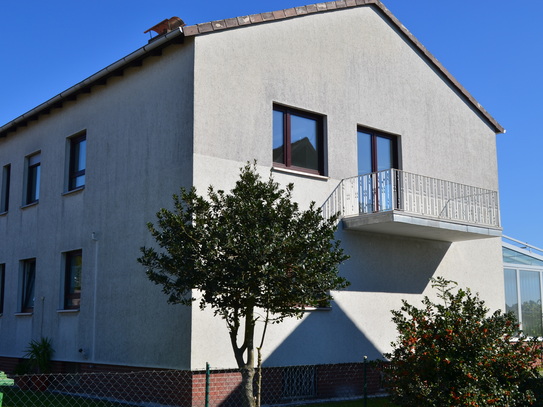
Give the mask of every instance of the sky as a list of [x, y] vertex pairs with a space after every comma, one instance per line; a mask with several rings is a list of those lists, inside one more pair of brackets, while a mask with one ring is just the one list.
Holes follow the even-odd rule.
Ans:
[[[543, 181], [538, 163], [543, 160], [543, 136], [540, 122], [543, 117], [543, 32], [543, 1], [529, 0], [516, 3], [504, 0], [481, 0], [466, 2], [431, 0], [383, 0], [385, 5], [507, 131], [497, 137], [502, 226], [506, 235], [543, 249], [543, 215], [539, 213], [538, 205], [543, 202]], [[21, 115], [146, 44], [150, 35], [143, 32], [162, 20], [175, 16], [182, 18], [187, 25], [310, 4], [312, 0], [244, 0], [236, 1], [214, 0], [163, 0], [155, 2], [136, 0], [89, 0], [9, 1], [0, 1], [0, 126]]]

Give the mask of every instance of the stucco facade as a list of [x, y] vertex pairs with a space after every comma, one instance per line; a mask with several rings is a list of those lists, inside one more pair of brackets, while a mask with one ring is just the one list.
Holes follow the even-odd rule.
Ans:
[[[224, 322], [198, 307], [169, 306], [159, 288], [150, 283], [136, 260], [141, 246], [153, 244], [146, 226], [159, 208], [171, 206], [171, 196], [181, 186], [195, 186], [202, 194], [210, 184], [227, 191], [233, 186], [244, 163], [257, 159], [259, 171], [266, 177], [270, 172], [281, 184], [295, 183], [294, 197], [303, 207], [313, 201], [322, 206], [343, 179], [358, 175], [357, 130], [369, 127], [396, 139], [399, 170], [494, 191], [498, 189], [495, 134], [503, 130], [397, 22], [379, 2], [352, 6], [323, 10], [233, 28], [203, 31], [192, 26], [166, 36], [157, 56], [149, 49], [138, 62], [121, 65], [123, 76], [105, 75], [88, 82], [90, 93], [76, 92], [77, 97], [35, 114], [37, 119], [22, 127], [22, 119], [0, 127], [0, 167], [10, 165], [10, 206], [0, 217], [0, 263], [5, 267], [5, 298], [0, 324], [0, 358], [18, 358], [29, 341], [45, 335], [54, 339], [55, 359], [69, 362], [184, 369], [204, 368], [206, 361], [221, 367], [235, 366]], [[499, 224], [487, 238], [433, 239], [349, 229], [340, 221], [337, 235], [350, 259], [339, 269], [352, 284], [346, 291], [336, 293], [331, 309], [308, 311], [303, 318], [270, 327], [263, 351], [264, 365], [273, 366], [360, 361], [365, 354], [372, 360], [388, 350], [395, 333], [389, 310], [400, 308], [402, 298], [414, 303], [432, 293], [430, 278], [443, 276], [480, 293], [491, 309], [504, 308], [503, 277]], [[324, 164], [320, 176], [274, 166], [272, 154], [273, 105], [287, 106], [324, 117]], [[80, 249], [83, 254], [81, 305], [78, 311], [63, 310], [63, 253]], [[85, 130], [87, 146], [84, 188], [67, 193], [68, 138]], [[25, 157], [39, 151], [41, 155], [40, 203], [23, 206], [26, 171]], [[35, 302], [33, 313], [20, 312], [21, 260], [36, 258]]]

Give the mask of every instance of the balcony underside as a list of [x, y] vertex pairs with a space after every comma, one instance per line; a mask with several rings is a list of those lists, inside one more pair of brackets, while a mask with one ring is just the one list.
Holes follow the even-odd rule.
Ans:
[[451, 242], [463, 241], [499, 237], [502, 235], [501, 228], [497, 228], [478, 225], [456, 223], [441, 219], [426, 218], [418, 216], [415, 216], [396, 210], [377, 213], [356, 215], [342, 218], [344, 229], [383, 234], [412, 237], [433, 240]]

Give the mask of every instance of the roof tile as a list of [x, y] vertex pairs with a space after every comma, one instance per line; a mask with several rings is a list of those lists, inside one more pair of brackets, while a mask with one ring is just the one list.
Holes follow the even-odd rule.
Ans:
[[200, 34], [201, 33], [209, 32], [213, 31], [213, 26], [211, 22], [205, 22], [207, 23], [202, 23], [197, 25]]
[[306, 7], [307, 13], [314, 13], [318, 12], [318, 10], [315, 4], [311, 4], [313, 5], [307, 5]]
[[345, 0], [336, 0], [336, 7], [339, 8], [346, 8], [347, 6], [345, 2]]
[[307, 14], [307, 10], [305, 6], [295, 7], [296, 13], [298, 15], [303, 15]]
[[218, 30], [227, 28], [227, 26], [225, 20], [216, 20], [218, 21], [213, 21], [212, 23], [214, 30]]
[[263, 12], [265, 13], [261, 13], [262, 19], [265, 21], [270, 21], [275, 19], [275, 18], [272, 12]]
[[249, 16], [251, 24], [252, 23], [258, 23], [263, 21], [262, 15], [260, 14], [254, 14]]
[[224, 20], [226, 24], [226, 26], [230, 28], [230, 27], [234, 27], [239, 26], [239, 22], [238, 22], [237, 18], [229, 18]]
[[190, 25], [192, 26], [187, 26], [183, 27], [183, 32], [185, 36], [191, 36], [196, 35], [199, 33], [198, 28], [196, 25]]
[[251, 24], [250, 16], [239, 16], [241, 17], [237, 17], [237, 18], [239, 25], [244, 25]]
[[356, 6], [356, 0], [346, 0], [346, 3], [347, 7], [352, 7]]
[[273, 12], [273, 15], [275, 19], [282, 19], [286, 17], [286, 13], [284, 12], [287, 10], [278, 10]]
[[296, 12], [297, 11], [293, 8], [289, 8], [284, 10], [283, 10], [285, 14], [286, 17], [292, 17], [297, 15]]
[[336, 3], [335, 1], [332, 1], [325, 3], [327, 7], [327, 10], [332, 10], [337, 8]]
[[318, 10], [320, 11], [324, 11], [328, 9], [327, 8], [326, 3], [317, 3], [316, 5]]

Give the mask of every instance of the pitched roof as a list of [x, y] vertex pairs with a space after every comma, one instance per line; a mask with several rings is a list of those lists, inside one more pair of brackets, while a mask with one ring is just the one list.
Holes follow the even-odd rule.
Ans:
[[104, 84], [109, 77], [122, 74], [125, 69], [131, 66], [140, 65], [142, 60], [148, 56], [159, 54], [164, 47], [174, 42], [182, 42], [184, 37], [189, 37], [209, 34], [230, 29], [300, 17], [312, 14], [364, 6], [373, 6], [401, 32], [409, 42], [415, 46], [431, 64], [435, 66], [461, 95], [466, 99], [496, 133], [502, 133], [506, 131], [445, 68], [401, 23], [384, 5], [380, 0], [337, 0], [280, 10], [203, 23], [182, 27], [163, 35], [124, 58], [116, 62], [10, 122], [0, 128], [0, 138], [5, 137], [8, 133], [16, 131], [20, 127], [26, 126], [30, 121], [35, 120], [42, 114], [48, 114], [51, 109], [62, 106], [65, 101], [74, 100], [80, 93], [89, 93], [92, 86]]

